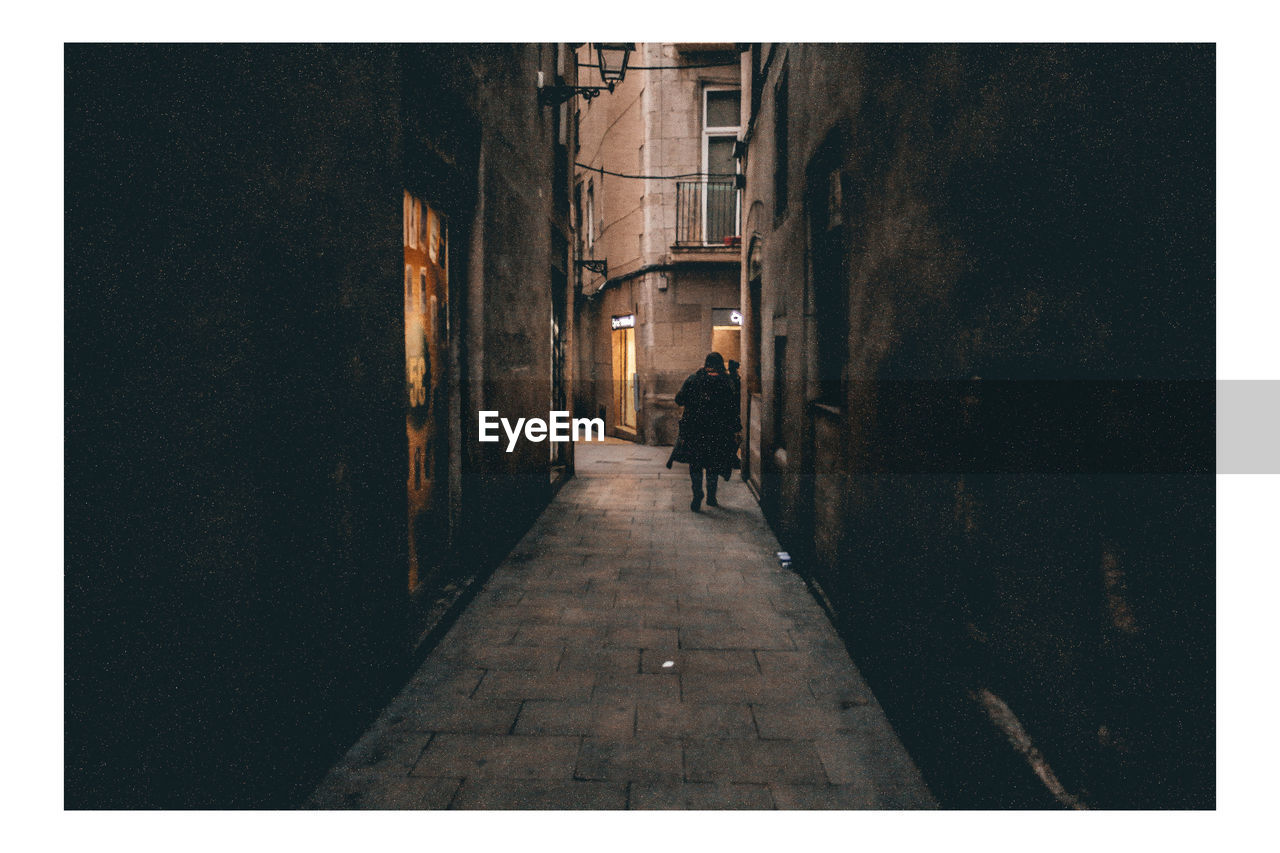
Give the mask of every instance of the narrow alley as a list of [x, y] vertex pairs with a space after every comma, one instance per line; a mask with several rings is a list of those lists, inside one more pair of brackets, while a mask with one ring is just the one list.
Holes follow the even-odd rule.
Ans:
[[[1215, 44], [1207, 43], [432, 42], [336, 44], [67, 44], [64, 61], [64, 801], [66, 809], [817, 809], [1215, 809], [1217, 780]], [[715, 507], [710, 485], [690, 488], [693, 472], [731, 471]]]
[[611, 809], [934, 808], [935, 802], [823, 612], [799, 576], [777, 563], [777, 544], [745, 484], [736, 478], [721, 486], [720, 507], [689, 512], [686, 466], [663, 467], [667, 449], [614, 441], [576, 446], [578, 476], [566, 485], [397, 698], [331, 772], [308, 802], [312, 808]]

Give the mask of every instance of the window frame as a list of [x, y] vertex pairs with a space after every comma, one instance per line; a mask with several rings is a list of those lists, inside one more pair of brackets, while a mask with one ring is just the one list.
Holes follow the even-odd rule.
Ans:
[[[699, 123], [701, 127], [701, 170], [702, 197], [701, 204], [702, 246], [722, 245], [708, 240], [707, 234], [709, 193], [708, 189], [710, 164], [709, 159], [709, 143], [712, 138], [731, 138], [735, 143], [741, 139], [742, 127], [742, 91], [740, 86], [721, 83], [703, 84], [700, 98], [701, 104]], [[738, 96], [738, 113], [736, 125], [708, 125], [710, 92], [735, 92]], [[741, 191], [735, 188], [734, 203], [735, 210], [734, 225], [735, 234], [741, 234]], [[735, 160], [734, 167], [734, 175], [740, 174], [741, 164]]]

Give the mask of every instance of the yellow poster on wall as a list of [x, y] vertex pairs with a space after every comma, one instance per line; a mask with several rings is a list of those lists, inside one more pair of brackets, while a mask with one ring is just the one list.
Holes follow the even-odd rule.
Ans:
[[448, 322], [447, 236], [445, 220], [430, 205], [406, 191], [404, 195], [404, 260], [405, 405], [409, 468], [407, 482], [408, 530], [408, 589], [413, 592], [438, 568], [447, 542], [447, 392]]

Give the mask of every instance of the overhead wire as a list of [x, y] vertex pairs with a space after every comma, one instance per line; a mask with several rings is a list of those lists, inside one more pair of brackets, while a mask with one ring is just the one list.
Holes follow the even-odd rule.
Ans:
[[[647, 175], [625, 174], [587, 165], [579, 162], [574, 162], [577, 167], [604, 175], [628, 179], [651, 180], [670, 180], [686, 178], [734, 178], [735, 174], [710, 173], [700, 172], [669, 175]], [[659, 66], [629, 66], [628, 70], [674, 70], [700, 68], [725, 67], [736, 67], [740, 64], [738, 60], [720, 62]]]
[[668, 175], [645, 175], [620, 173], [574, 161], [577, 167], [604, 175], [629, 179], [656, 180], [669, 180], [685, 178], [735, 178], [733, 173], [715, 173], [699, 172]]
[[739, 66], [739, 61], [735, 60], [729, 62], [697, 63], [663, 66], [628, 66], [628, 70], [674, 70], [703, 68], [726, 67], [735, 67]]

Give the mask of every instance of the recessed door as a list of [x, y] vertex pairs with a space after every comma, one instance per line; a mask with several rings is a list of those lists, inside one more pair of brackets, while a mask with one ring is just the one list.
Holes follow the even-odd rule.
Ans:
[[616, 425], [635, 430], [637, 426], [636, 407], [637, 409], [636, 358], [634, 328], [618, 328], [613, 331], [613, 376]]

